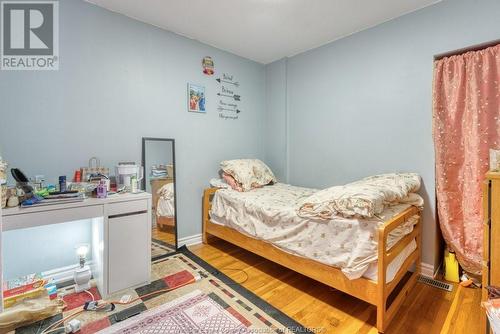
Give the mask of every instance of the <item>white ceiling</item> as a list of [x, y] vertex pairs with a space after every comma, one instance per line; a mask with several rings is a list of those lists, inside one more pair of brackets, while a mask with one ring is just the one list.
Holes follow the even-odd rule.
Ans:
[[285, 57], [294, 55], [368, 28], [440, 1], [441, 0], [139, 0], [85, 0], [97, 5], [139, 20], [233, 53], [266, 64]]

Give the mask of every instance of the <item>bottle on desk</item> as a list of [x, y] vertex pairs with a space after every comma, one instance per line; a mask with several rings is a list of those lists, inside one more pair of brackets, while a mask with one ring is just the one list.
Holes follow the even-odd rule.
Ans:
[[67, 190], [66, 176], [59, 176], [59, 191], [62, 192], [66, 192]]
[[107, 196], [107, 184], [106, 180], [102, 179], [103, 180], [100, 180], [99, 184], [97, 187], [97, 198], [106, 198]]
[[131, 193], [137, 193], [138, 191], [138, 181], [136, 176], [135, 175], [131, 177]]

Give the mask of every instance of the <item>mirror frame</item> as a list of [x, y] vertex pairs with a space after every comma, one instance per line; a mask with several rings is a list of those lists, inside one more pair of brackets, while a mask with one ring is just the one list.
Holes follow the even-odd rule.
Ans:
[[146, 141], [162, 141], [171, 142], [172, 146], [173, 177], [174, 181], [174, 199], [175, 221], [175, 248], [176, 252], [179, 249], [178, 244], [178, 219], [177, 196], [177, 186], [176, 169], [175, 146], [175, 139], [171, 138], [144, 137], [142, 137], [142, 164], [144, 171], [145, 176], [142, 180], [142, 187], [145, 192], [146, 190], [146, 169], [145, 171], [146, 165], [146, 155], [145, 151], [146, 147]]

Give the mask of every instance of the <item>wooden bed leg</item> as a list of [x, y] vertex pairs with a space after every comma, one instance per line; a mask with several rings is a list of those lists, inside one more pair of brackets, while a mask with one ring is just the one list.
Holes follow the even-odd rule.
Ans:
[[216, 189], [210, 188], [205, 190], [203, 196], [202, 219], [202, 240], [203, 244], [209, 244], [211, 239], [213, 239], [213, 235], [212, 237], [208, 232], [207, 234], [207, 225], [210, 219], [210, 214], [209, 214], [211, 206], [211, 201]]
[[[206, 232], [205, 228], [203, 228], [202, 237], [202, 243], [207, 245], [211, 243], [215, 238], [215, 237]], [[204, 224], [205, 226], [205, 223]]]
[[377, 322], [376, 326], [379, 333], [384, 333], [386, 324], [385, 325], [385, 320], [386, 312], [385, 307], [378, 305], [377, 308]]
[[208, 240], [208, 236], [206, 232], [204, 230], [202, 233], [202, 242], [203, 244], [207, 244], [209, 243]]
[[376, 326], [379, 333], [383, 333], [385, 331], [386, 323], [386, 281], [386, 272], [388, 264], [386, 262], [386, 244], [387, 240], [385, 230], [383, 227], [378, 230], [378, 269], [377, 284], [377, 322]]

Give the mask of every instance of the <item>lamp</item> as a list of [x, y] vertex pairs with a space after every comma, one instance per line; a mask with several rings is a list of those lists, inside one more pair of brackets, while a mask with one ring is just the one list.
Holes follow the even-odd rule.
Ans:
[[89, 249], [89, 245], [85, 244], [77, 246], [76, 251], [79, 261], [79, 267], [75, 270], [74, 275], [74, 280], [76, 285], [75, 288], [75, 292], [81, 292], [90, 289], [91, 270], [89, 266], [85, 264], [86, 262], [86, 257], [88, 253]]

